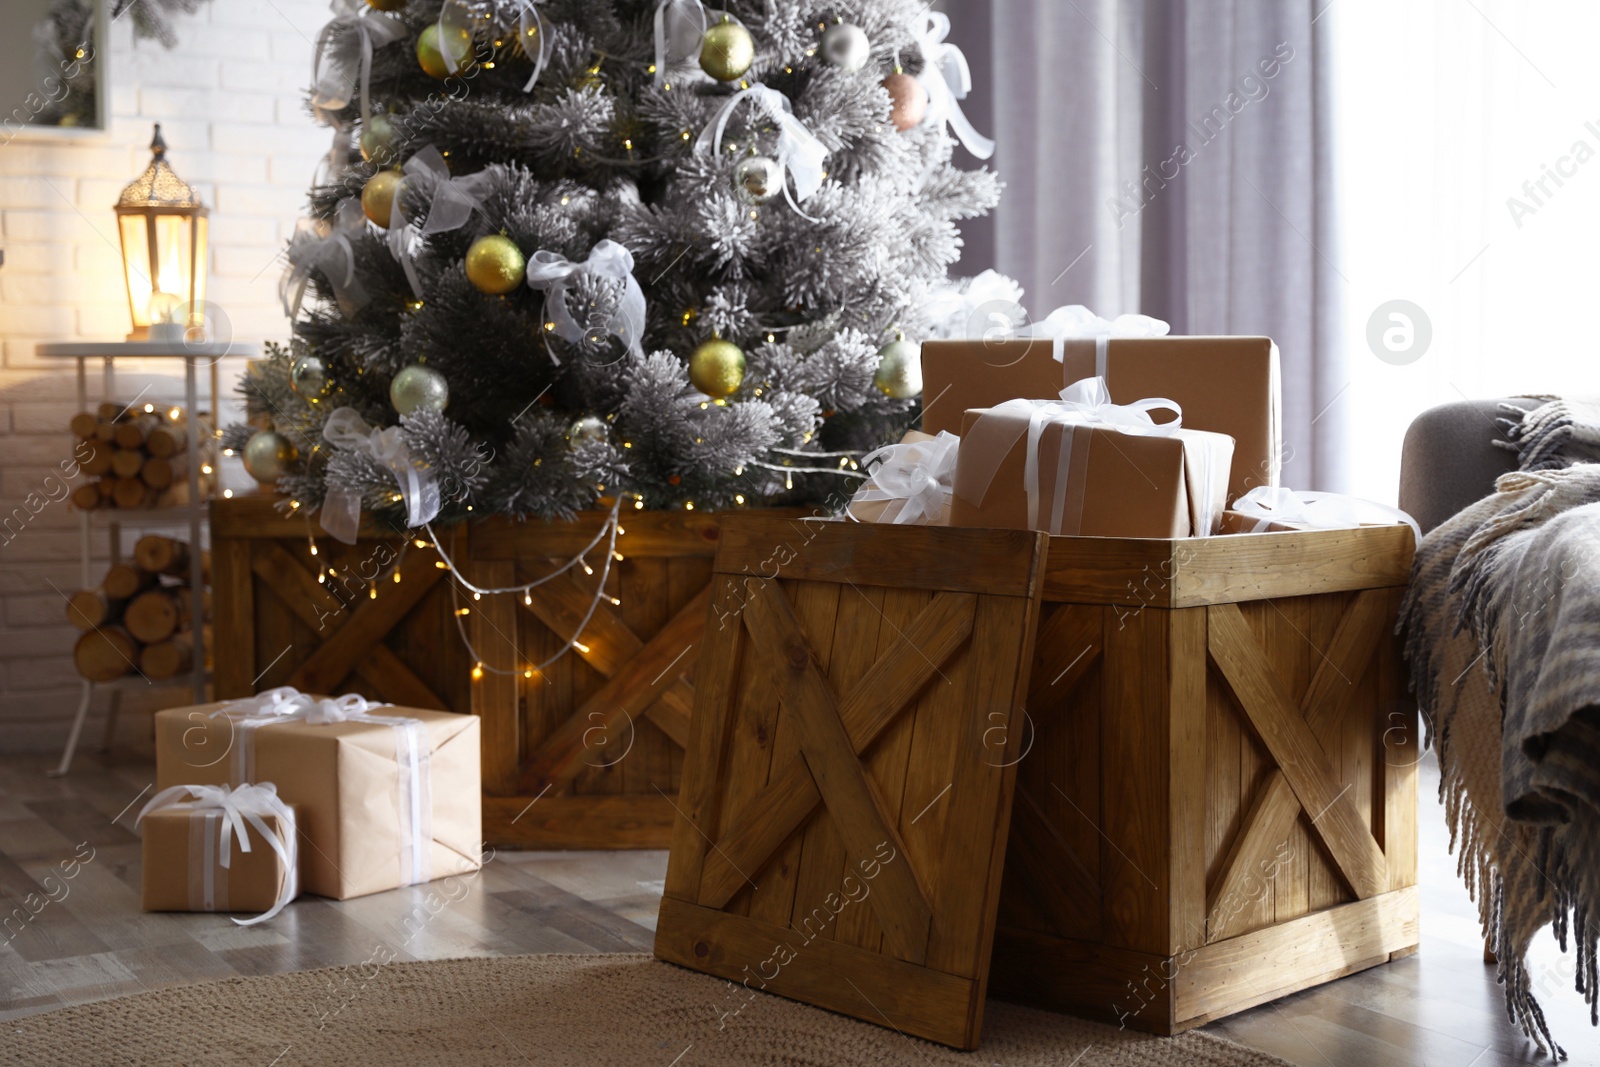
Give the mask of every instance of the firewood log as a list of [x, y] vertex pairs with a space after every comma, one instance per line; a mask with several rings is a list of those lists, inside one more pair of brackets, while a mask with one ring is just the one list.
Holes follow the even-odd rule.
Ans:
[[150, 433], [166, 421], [162, 416], [151, 413], [142, 413], [117, 424], [114, 437], [115, 444], [124, 449], [139, 449], [143, 447]]
[[167, 640], [146, 646], [141, 652], [139, 658], [139, 670], [148, 678], [155, 680], [171, 679], [192, 670], [194, 653], [193, 634], [184, 633], [175, 635]]
[[82, 590], [72, 593], [68, 599], [67, 614], [68, 621], [80, 631], [88, 631], [100, 626], [117, 623], [125, 607], [126, 601], [108, 596], [102, 588], [89, 590]]
[[162, 458], [168, 458], [178, 454], [186, 449], [187, 435], [185, 426], [180, 423], [169, 422], [159, 426], [152, 430], [145, 441], [145, 447], [151, 456]]
[[138, 477], [116, 478], [113, 488], [113, 500], [117, 508], [130, 509], [146, 508], [153, 505], [155, 492]]
[[109, 446], [114, 440], [116, 428], [116, 424], [110, 421], [101, 420], [97, 425], [94, 432], [94, 439], [98, 442]]
[[85, 447], [85, 457], [79, 462], [79, 468], [82, 473], [91, 476], [98, 476], [106, 474], [111, 470], [113, 449], [103, 442], [91, 441]]
[[172, 458], [150, 457], [145, 460], [140, 472], [141, 479], [153, 489], [160, 490], [168, 488], [186, 476], [187, 458], [180, 454]]
[[156, 587], [140, 594], [128, 602], [123, 614], [122, 625], [134, 639], [147, 644], [159, 642], [186, 628], [189, 620], [188, 597], [187, 589]]
[[125, 630], [115, 626], [105, 626], [81, 634], [74, 648], [74, 661], [76, 669], [84, 678], [98, 682], [110, 681], [134, 671], [139, 649]]
[[93, 437], [100, 421], [95, 413], [85, 411], [73, 415], [69, 423], [70, 431], [81, 439], [89, 439]]
[[112, 599], [131, 600], [134, 596], [156, 585], [156, 576], [142, 570], [133, 563], [118, 563], [109, 568], [100, 586]]
[[127, 412], [127, 406], [119, 402], [113, 401], [103, 401], [97, 407], [97, 416], [100, 422], [115, 422], [124, 417]]
[[133, 550], [133, 561], [142, 569], [153, 574], [163, 574], [184, 578], [188, 578], [190, 567], [190, 554], [187, 542], [163, 535], [152, 534], [140, 538], [135, 544]]
[[137, 478], [145, 461], [144, 453], [138, 450], [116, 449], [111, 452], [111, 471], [117, 478]]
[[100, 483], [94, 482], [87, 482], [74, 488], [70, 498], [74, 506], [82, 510], [93, 510], [104, 505], [104, 499], [101, 494]]

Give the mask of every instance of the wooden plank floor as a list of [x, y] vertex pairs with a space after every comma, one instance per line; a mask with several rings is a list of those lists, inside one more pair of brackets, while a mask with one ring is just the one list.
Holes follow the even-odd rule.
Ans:
[[[0, 918], [12, 915], [0, 931], [0, 1020], [105, 997], [198, 980], [381, 961], [524, 953], [649, 951], [666, 865], [666, 852], [502, 852], [476, 877], [337, 902], [306, 896], [264, 927], [240, 928], [221, 915], [144, 914], [138, 910], [139, 853], [131, 822], [153, 778], [153, 765], [131, 755], [108, 762], [89, 755], [65, 781], [44, 778], [41, 757], [0, 757]], [[1474, 912], [1454, 873], [1435, 793], [1438, 775], [1429, 759], [1423, 771], [1422, 857], [1424, 946], [1418, 955], [1256, 1009], [1207, 1028], [1305, 1067], [1486, 1067], [1545, 1062], [1507, 1020], [1491, 968], [1482, 965]], [[1600, 1034], [1588, 1025], [1587, 1010], [1572, 989], [1572, 958], [1541, 944], [1534, 972], [1553, 1028], [1577, 1067], [1600, 1067]], [[46, 888], [56, 897], [23, 922], [15, 917], [30, 892], [42, 899]], [[48, 874], [94, 850], [69, 882], [45, 881]], [[330, 987], [327, 1011], [338, 1010], [337, 988]]]

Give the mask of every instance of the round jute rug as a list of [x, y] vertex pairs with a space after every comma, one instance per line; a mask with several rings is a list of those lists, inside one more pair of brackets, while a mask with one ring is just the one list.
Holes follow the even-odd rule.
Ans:
[[272, 1065], [420, 1064], [666, 1067], [759, 1067], [763, 1065], [962, 1065], [968, 1067], [1203, 1065], [1207, 1067], [1278, 1067], [1282, 1060], [1197, 1032], [1168, 1040], [991, 1001], [980, 1051], [963, 1053], [768, 994], [756, 993], [640, 955], [542, 955], [378, 964], [182, 986], [53, 1011], [0, 1024], [0, 1064]]

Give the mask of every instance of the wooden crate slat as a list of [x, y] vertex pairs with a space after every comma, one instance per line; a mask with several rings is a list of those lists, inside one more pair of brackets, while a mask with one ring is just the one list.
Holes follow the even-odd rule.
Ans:
[[1285, 842], [1302, 809], [1282, 771], [1275, 769], [1258, 791], [1222, 863], [1221, 871], [1206, 894], [1207, 941], [1215, 941], [1238, 933], [1253, 902], [1250, 897], [1251, 887], [1263, 884], [1263, 864], [1271, 862], [1275, 851]]
[[1296, 707], [1284, 692], [1235, 604], [1219, 604], [1209, 608], [1208, 652], [1262, 740], [1285, 775], [1303, 807], [1312, 814], [1312, 822], [1357, 896], [1364, 899], [1387, 889], [1388, 875], [1383, 853], [1348, 796], [1338, 785], [1332, 766]]
[[678, 814], [673, 799], [662, 795], [545, 795], [484, 796], [483, 815], [486, 824], [491, 820], [503, 828], [498, 832], [502, 848], [585, 849], [605, 848], [628, 849], [655, 848], [671, 834]]
[[[519, 781], [521, 760], [520, 741], [516, 715], [495, 714], [499, 708], [517, 708], [521, 649], [518, 637], [516, 604], [509, 596], [492, 596], [474, 603], [466, 625], [470, 640], [479, 655], [491, 655], [490, 670], [472, 684], [472, 709], [480, 718], [481, 772], [485, 794], [515, 793]], [[488, 588], [502, 588], [515, 584], [515, 565], [508, 562], [477, 563], [473, 570], [475, 583]]]
[[[855, 753], [860, 753], [873, 743], [910, 699], [929, 682], [952, 653], [970, 636], [974, 598], [958, 594], [941, 594], [907, 627], [849, 691], [839, 710]], [[772, 774], [771, 780], [747, 809], [751, 814], [730, 828], [708, 860], [698, 903], [720, 908], [745, 879], [737, 872], [763, 864], [777, 846], [799, 827], [822, 800], [805, 764], [792, 760]], [[871, 619], [865, 612], [853, 618]], [[864, 641], [855, 643], [861, 652]]]
[[[905, 855], [905, 846], [873, 781], [866, 775], [840, 717], [836, 700], [781, 588], [769, 585], [747, 603], [743, 617], [757, 655], [770, 656], [798, 732], [805, 763], [845, 845], [847, 862], [869, 863], [885, 844], [895, 856]], [[908, 863], [882, 862], [883, 885], [873, 899], [873, 909], [898, 958], [919, 964], [925, 961], [932, 909], [928, 895]]]
[[645, 710], [645, 716], [679, 748], [687, 748], [694, 690], [682, 678], [678, 678], [659, 695]]
[[[574, 652], [593, 668], [609, 678], [643, 648], [643, 642], [603, 601], [595, 607], [593, 588], [582, 588], [576, 575], [564, 575], [529, 590], [527, 608], [563, 642], [576, 641], [582, 648], [574, 647]], [[592, 605], [595, 609], [580, 633], [579, 627]]]
[[254, 680], [259, 673], [254, 652], [256, 645], [256, 609], [250, 546], [248, 541], [215, 539], [213, 544], [212, 559], [214, 647], [213, 688], [216, 699], [235, 699], [251, 695]]

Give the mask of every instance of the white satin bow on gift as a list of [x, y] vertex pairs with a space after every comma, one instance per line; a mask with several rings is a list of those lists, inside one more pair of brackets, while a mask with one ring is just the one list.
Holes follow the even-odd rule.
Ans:
[[[554, 252], [537, 251], [527, 264], [526, 281], [531, 288], [545, 292], [547, 321], [553, 323], [555, 334], [570, 342], [597, 341], [611, 333], [622, 340], [633, 354], [642, 356], [642, 338], [646, 321], [646, 304], [642, 290], [632, 273], [634, 262], [631, 252], [620, 243], [605, 238], [595, 244], [585, 262], [575, 264]], [[622, 284], [621, 299], [616, 311], [608, 319], [580, 324], [571, 314], [566, 297], [573, 278], [580, 274], [616, 280]]]
[[1124, 314], [1113, 320], [1102, 318], [1082, 304], [1057, 307], [1044, 318], [1033, 323], [1021, 332], [1025, 336], [1053, 339], [1053, 357], [1058, 362], [1064, 362], [1065, 340], [1094, 338], [1096, 342], [1096, 377], [1105, 378], [1108, 371], [1109, 340], [1113, 338], [1141, 338], [1166, 336], [1170, 331], [1170, 325], [1164, 321], [1140, 314]]
[[1232, 506], [1233, 511], [1257, 520], [1254, 530], [1261, 531], [1273, 522], [1298, 524], [1317, 529], [1343, 529], [1368, 524], [1404, 523], [1410, 526], [1419, 545], [1422, 537], [1419, 523], [1406, 512], [1371, 500], [1335, 493], [1299, 492], [1285, 487], [1259, 486], [1242, 495]]
[[289, 266], [280, 282], [279, 293], [286, 314], [290, 319], [297, 318], [312, 270], [320, 270], [328, 280], [341, 311], [347, 316], [352, 316], [371, 299], [355, 275], [355, 255], [352, 240], [366, 232], [366, 222], [358, 199], [354, 196], [343, 199], [336, 208], [333, 222], [300, 219], [287, 252]]
[[[400, 427], [373, 428], [351, 407], [340, 407], [330, 414], [323, 428], [323, 440], [340, 449], [365, 451], [393, 473], [406, 508], [408, 528], [420, 528], [437, 516], [443, 505], [437, 478], [431, 470], [420, 468], [413, 462]], [[318, 519], [327, 533], [346, 544], [356, 543], [362, 502], [360, 492], [348, 489], [329, 489]]]
[[956, 136], [971, 154], [980, 159], [990, 159], [995, 149], [994, 141], [978, 133], [964, 114], [959, 102], [972, 90], [972, 79], [967, 60], [960, 48], [946, 41], [951, 28], [950, 16], [941, 12], [927, 12], [919, 23], [913, 23], [912, 32], [924, 62], [924, 69], [919, 79], [930, 97], [925, 121], [937, 124], [948, 122]]
[[784, 195], [793, 210], [810, 221], [819, 221], [801, 211], [797, 201], [804, 201], [822, 186], [827, 150], [793, 114], [791, 102], [784, 94], [760, 83], [732, 94], [722, 106], [715, 120], [702, 131], [695, 144], [695, 152], [720, 153], [725, 129], [739, 102], [749, 100], [755, 108], [778, 126], [779, 133], [775, 158], [780, 167], [793, 181], [794, 189], [791, 194], [787, 178], [784, 184]]
[[[411, 156], [402, 167], [403, 175], [394, 192], [387, 241], [392, 256], [401, 264], [415, 296], [422, 300], [423, 290], [415, 268], [415, 248], [418, 238], [459, 228], [467, 223], [475, 212], [481, 212], [493, 180], [487, 170], [453, 178], [442, 155], [436, 147], [427, 145]], [[419, 230], [404, 214], [402, 196], [406, 182], [417, 179], [430, 179], [435, 184], [426, 219]]]
[[237, 725], [240, 734], [232, 750], [232, 772], [235, 782], [251, 781], [255, 776], [255, 732], [263, 727], [295, 721], [316, 725], [359, 722], [390, 727], [394, 733], [397, 774], [396, 803], [401, 843], [400, 865], [403, 885], [423, 883], [431, 879], [431, 779], [429, 746], [424, 723], [415, 717], [376, 715], [372, 711], [388, 706], [353, 693], [334, 698], [321, 698], [302, 693], [290, 685], [226, 703], [212, 714], [212, 718], [225, 717]]
[[[1059, 400], [1013, 399], [1000, 404], [976, 421], [968, 435], [968, 453], [986, 458], [983, 465], [970, 468], [972, 475], [969, 491], [977, 491], [972, 503], [981, 503], [999, 468], [1018, 436], [1014, 427], [1018, 419], [1027, 418], [1024, 476], [1030, 528], [1060, 532], [1066, 509], [1072, 442], [1071, 432], [1062, 433], [1049, 525], [1041, 527], [1042, 494], [1039, 446], [1046, 425], [1101, 425], [1125, 434], [1151, 437], [1170, 436], [1182, 428], [1182, 409], [1176, 402], [1163, 398], [1144, 399], [1128, 406], [1111, 403], [1103, 378], [1087, 378], [1062, 389]], [[1155, 422], [1152, 412], [1169, 411], [1175, 418], [1164, 422]]]
[[852, 499], [852, 504], [901, 501], [900, 506], [889, 521], [894, 524], [938, 524], [950, 497], [960, 438], [948, 432], [941, 432], [931, 440], [890, 444], [867, 454], [861, 462], [870, 471], [871, 479]]
[[318, 115], [328, 122], [333, 121], [330, 113], [349, 106], [353, 89], [359, 87], [360, 117], [365, 129], [370, 119], [369, 85], [373, 50], [405, 37], [408, 32], [406, 25], [398, 19], [377, 13], [361, 0], [332, 0], [329, 6], [336, 16], [319, 33], [314, 52], [311, 103]]
[[[251, 851], [246, 824], [253, 826], [282, 861], [286, 872], [273, 905], [267, 912], [247, 920], [233, 919], [238, 925], [252, 925], [273, 918], [296, 896], [298, 844], [294, 812], [278, 797], [275, 785], [268, 783], [240, 785], [234, 788], [212, 785], [178, 785], [162, 790], [153, 796], [136, 818], [136, 826], [147, 815], [166, 808], [179, 807], [198, 812], [220, 811], [219, 841], [216, 847], [217, 864], [227, 870], [231, 864], [231, 840], [237, 835], [242, 853]], [[202, 901], [191, 900], [191, 906], [214, 910], [215, 874], [212, 864], [202, 859], [204, 865]], [[265, 815], [277, 816], [282, 835], [272, 832], [264, 820]]]

